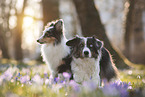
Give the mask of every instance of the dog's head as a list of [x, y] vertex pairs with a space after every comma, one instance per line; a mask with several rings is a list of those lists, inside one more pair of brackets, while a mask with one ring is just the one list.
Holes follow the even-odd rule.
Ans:
[[42, 36], [36, 41], [41, 44], [48, 43], [59, 43], [61, 40], [61, 38], [63, 34], [63, 20], [62, 19], [58, 19], [60, 20], [53, 21], [47, 24], [47, 26], [46, 26], [44, 31], [43, 32]]
[[102, 49], [103, 43], [103, 42], [99, 40], [94, 37], [85, 37], [87, 38], [83, 37], [80, 37], [76, 36], [76, 37], [68, 41], [67, 41], [66, 45], [71, 47], [72, 52], [71, 52], [74, 57], [77, 58], [98, 58], [100, 51], [101, 47]]

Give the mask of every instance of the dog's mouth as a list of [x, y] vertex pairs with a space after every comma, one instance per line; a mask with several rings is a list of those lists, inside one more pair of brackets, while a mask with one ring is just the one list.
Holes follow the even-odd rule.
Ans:
[[37, 42], [41, 44], [44, 44], [46, 42], [41, 42], [38, 38]]
[[77, 54], [73, 56], [76, 58], [82, 58], [80, 59], [88, 58], [92, 58], [88, 56], [90, 55], [81, 55]]
[[44, 44], [46, 42], [39, 42], [40, 44]]
[[89, 56], [87, 55], [85, 55], [84, 58], [89, 58]]
[[41, 44], [50, 43], [54, 43], [54, 42], [56, 38], [52, 37], [50, 38], [38, 39], [37, 42]]

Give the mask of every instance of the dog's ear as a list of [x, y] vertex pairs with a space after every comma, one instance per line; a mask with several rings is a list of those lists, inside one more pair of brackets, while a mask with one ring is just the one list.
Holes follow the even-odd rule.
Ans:
[[104, 43], [102, 42], [104, 41], [96, 40], [97, 42], [97, 46], [99, 49], [102, 48]]
[[63, 21], [64, 20], [61, 19], [57, 20], [54, 26], [57, 31], [62, 31], [63, 27]]
[[102, 48], [104, 43], [102, 42], [104, 41], [100, 41], [100, 40], [95, 38], [95, 36], [91, 37], [95, 40], [96, 45], [97, 49], [98, 49]]
[[48, 22], [46, 26], [45, 27], [46, 30], [49, 26], [50, 27], [54, 26], [55, 22], [53, 20], [52, 22]]
[[96, 39], [96, 35], [93, 35], [92, 38], [95, 39]]
[[72, 39], [67, 41], [66, 44], [68, 46], [75, 46], [78, 42], [79, 44], [80, 39], [78, 35], [75, 35], [77, 36]]

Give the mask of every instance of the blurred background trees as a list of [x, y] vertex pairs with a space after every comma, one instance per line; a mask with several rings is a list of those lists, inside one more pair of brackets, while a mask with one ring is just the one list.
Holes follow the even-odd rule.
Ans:
[[[85, 37], [90, 36], [90, 37], [94, 35], [98, 37], [96, 38], [100, 38], [99, 39], [104, 41], [104, 45], [111, 53], [115, 59], [114, 61], [117, 67], [122, 68], [127, 67], [127, 66], [123, 59], [113, 48], [105, 32], [106, 32], [103, 24], [102, 24], [100, 16], [98, 11], [96, 7], [95, 8], [94, 0], [73, 0], [75, 4], [78, 15], [80, 22], [82, 30], [82, 33]], [[116, 60], [120, 60], [118, 61], [116, 61]], [[121, 64], [123, 65], [120, 65]]]
[[145, 33], [145, 0], [1, 0], [0, 3], [0, 58], [14, 59], [26, 62], [27, 61], [40, 58], [40, 46], [36, 41], [43, 29], [47, 22], [60, 18], [63, 18], [65, 26], [66, 32], [66, 37], [71, 38], [77, 34], [81, 36], [89, 36], [96, 35], [97, 38], [104, 41], [105, 46], [111, 53], [115, 62], [118, 67], [123, 67], [127, 64], [123, 62], [124, 58], [122, 54], [132, 62], [137, 63], [145, 64]]
[[131, 61], [135, 63], [145, 63], [145, 48], [144, 50], [145, 46], [145, 0], [128, 0], [128, 2], [126, 4], [127, 8], [126, 10], [128, 11], [126, 15], [126, 19], [125, 32], [125, 49], [124, 53], [127, 58]]
[[[29, 59], [34, 57], [36, 52], [35, 50], [37, 46], [36, 45], [34, 41], [35, 41], [36, 37], [40, 36], [39, 35], [40, 29], [41, 26], [42, 28], [42, 6], [40, 5], [41, 1], [37, 1], [23, 0], [3, 0], [1, 1], [0, 2], [0, 28], [1, 32], [0, 33], [0, 45], [1, 51], [0, 49], [1, 55], [0, 53], [1, 58], [15, 59], [21, 61], [27, 58]], [[36, 6], [30, 6], [30, 4], [34, 4]], [[40, 28], [39, 26], [37, 25], [40, 25]], [[38, 12], [36, 11], [39, 10]], [[38, 26], [39, 28], [37, 28]]]
[[[21, 10], [20, 10], [15, 7], [17, 2], [16, 0], [14, 3], [14, 8], [15, 14], [17, 18], [16, 24], [17, 23], [16, 27], [14, 29], [16, 30], [12, 33], [14, 33], [14, 49], [15, 59], [18, 60], [22, 60], [23, 58], [23, 54], [21, 44], [22, 46], [22, 37], [23, 33], [22, 35], [23, 31], [23, 27], [22, 29], [23, 24], [24, 12], [26, 6], [27, 0], [24, 0], [22, 5]], [[11, 1], [12, 3], [14, 2], [12, 1]], [[10, 10], [11, 12], [11, 9]]]
[[49, 22], [59, 18], [59, 0], [42, 0], [43, 14], [43, 22], [45, 26], [48, 22]]

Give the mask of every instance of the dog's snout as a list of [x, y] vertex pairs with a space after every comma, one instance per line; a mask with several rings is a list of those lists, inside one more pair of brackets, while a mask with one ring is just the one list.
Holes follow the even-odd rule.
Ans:
[[89, 52], [88, 51], [84, 51], [84, 55], [89, 55]]
[[39, 39], [36, 41], [39, 42]]

